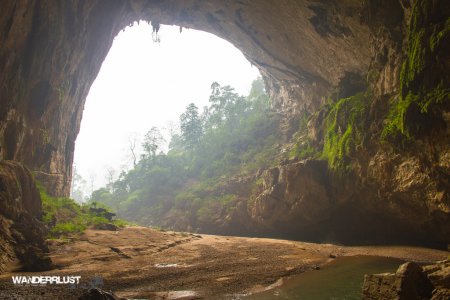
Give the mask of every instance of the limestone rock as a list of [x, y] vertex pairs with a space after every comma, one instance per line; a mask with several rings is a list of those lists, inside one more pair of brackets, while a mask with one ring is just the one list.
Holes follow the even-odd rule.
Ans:
[[333, 206], [332, 200], [329, 198], [326, 171], [326, 163], [322, 161], [314, 161], [304, 161], [286, 165], [264, 171], [262, 175], [263, 183], [263, 191], [249, 206], [250, 215], [263, 226], [266, 226], [280, 233], [284, 230], [301, 232], [303, 231], [308, 235], [315, 231], [314, 227], [321, 222], [329, 217]]
[[[210, 32], [231, 42], [243, 52], [246, 58], [260, 70], [271, 98], [274, 110], [285, 118], [283, 132], [288, 137], [292, 135], [299, 116], [311, 115], [306, 134], [319, 152], [323, 145], [327, 103], [363, 90], [367, 87], [373, 92], [363, 142], [351, 159], [350, 172], [344, 176], [333, 175], [323, 162], [294, 162], [273, 168], [263, 174], [264, 188], [252, 197], [250, 184], [240, 186], [235, 204], [239, 209], [233, 211], [217, 206], [204, 223], [213, 226], [213, 230], [236, 234], [242, 228], [294, 238], [339, 239], [346, 242], [369, 241], [421, 243], [441, 247], [450, 243], [450, 187], [449, 183], [450, 149], [450, 109], [448, 104], [432, 110], [431, 117], [425, 118], [418, 107], [406, 112], [404, 116], [411, 128], [425, 125], [418, 139], [396, 152], [382, 145], [380, 135], [388, 117], [389, 105], [408, 92], [439, 85], [448, 90], [449, 74], [449, 54], [448, 31], [443, 31], [432, 41], [443, 40], [441, 48], [434, 53], [425, 49], [426, 58], [410, 85], [402, 85], [400, 73], [409, 48], [414, 49], [414, 45], [430, 47], [428, 40], [409, 41], [409, 29], [425, 30], [428, 35], [446, 26], [450, 10], [450, 1], [401, 0], [331, 1], [309, 0], [221, 0], [149, 1], [145, 0], [37, 1], [0, 0], [0, 145], [0, 159], [19, 161], [29, 168], [52, 195], [65, 196], [69, 194], [74, 145], [80, 126], [85, 99], [116, 34], [134, 21], [143, 20], [158, 24], [177, 25]], [[185, 228], [199, 227], [192, 216], [164, 216], [163, 221]], [[12, 217], [0, 220], [4, 235], [20, 241], [22, 233], [8, 231], [19, 215], [15, 212]], [[4, 243], [2, 260], [6, 261], [16, 254]], [[38, 205], [37, 201], [25, 200], [31, 206]]]
[[442, 300], [447, 299], [450, 294], [449, 283], [450, 265], [449, 261], [442, 261], [435, 264], [424, 266], [423, 268], [414, 263], [409, 262], [400, 266], [396, 273], [390, 273], [371, 275], [365, 275], [363, 287], [363, 295], [362, 299], [366, 300], [377, 299], [420, 300], [429, 299]]
[[447, 261], [442, 261], [435, 264], [426, 266], [424, 267], [424, 271], [436, 287], [444, 289], [450, 290], [450, 260], [445, 260]]
[[169, 24], [207, 31], [226, 39], [238, 47], [251, 62], [260, 69], [269, 88], [276, 109], [287, 114], [294, 114], [319, 107], [330, 92], [330, 87], [337, 84], [346, 71], [363, 74], [367, 71], [370, 59], [369, 28], [359, 17], [363, 7], [359, 1], [341, 1], [336, 3], [307, 0], [273, 1], [269, 0], [255, 1], [220, 0], [206, 1], [197, 0], [179, 1], [174, 0], [160, 1], [129, 0], [125, 1], [94, 0], [86, 2], [68, 1], [61, 3], [42, 1], [17, 1], [7, 0], [0, 3], [0, 67], [2, 71], [0, 75], [0, 158], [21, 161], [37, 174], [38, 179], [43, 182], [52, 195], [67, 197], [69, 193], [74, 144], [80, 125], [84, 103], [90, 87], [96, 76], [116, 34], [128, 25], [139, 20], [151, 21], [155, 24]]
[[39, 221], [41, 217], [41, 200], [35, 185], [33, 177], [29, 170], [20, 163], [9, 161], [0, 161], [0, 250], [0, 272], [5, 270], [10, 262], [16, 259], [20, 261], [24, 270], [44, 270], [51, 267], [51, 261], [46, 255], [48, 250], [44, 240], [46, 232], [45, 226]]

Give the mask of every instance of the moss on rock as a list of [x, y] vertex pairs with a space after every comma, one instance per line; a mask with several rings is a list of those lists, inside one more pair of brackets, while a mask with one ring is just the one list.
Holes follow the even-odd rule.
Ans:
[[348, 164], [351, 154], [364, 142], [365, 121], [366, 123], [370, 96], [368, 93], [359, 93], [350, 97], [341, 99], [332, 106], [326, 119], [326, 124], [322, 157], [328, 160], [329, 166], [332, 170], [345, 169]]
[[408, 43], [406, 55], [400, 74], [400, 94], [391, 101], [388, 116], [381, 136], [383, 141], [404, 143], [404, 141], [410, 140], [417, 136], [423, 131], [438, 123], [432, 120], [439, 118], [441, 107], [447, 104], [450, 97], [449, 77], [445, 63], [450, 59], [450, 19], [448, 15], [450, 11], [450, 4], [446, 1], [436, 1], [420, 0], [415, 2], [411, 16], [408, 38]]

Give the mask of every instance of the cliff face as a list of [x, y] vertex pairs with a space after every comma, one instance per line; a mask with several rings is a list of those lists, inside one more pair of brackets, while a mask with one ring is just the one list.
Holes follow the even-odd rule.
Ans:
[[285, 116], [284, 132], [288, 141], [299, 128], [293, 127], [301, 116], [308, 116], [308, 124], [297, 143], [311, 146], [328, 164], [309, 157], [308, 161], [294, 160], [262, 173], [263, 182], [258, 194], [249, 201], [243, 198], [233, 215], [223, 217], [219, 226], [233, 232], [235, 223], [265, 232], [320, 239], [355, 241], [399, 241], [424, 242], [442, 245], [450, 242], [450, 167], [449, 58], [449, 23], [450, 7], [447, 1], [402, 0], [332, 1], [314, 0], [208, 1], [195, 0], [177, 1], [111, 0], [73, 1], [31, 1], [2, 1], [0, 5], [0, 146], [0, 158], [23, 162], [53, 195], [68, 195], [75, 139], [79, 129], [85, 99], [117, 32], [136, 20], [151, 20], [156, 30], [159, 24], [172, 24], [211, 32], [233, 43], [262, 72], [273, 101], [273, 108]]
[[450, 171], [449, 167], [450, 140], [449, 121], [450, 79], [448, 68], [450, 61], [450, 42], [449, 29], [450, 3], [442, 1], [385, 1], [365, 1], [362, 18], [371, 30], [370, 44], [372, 56], [365, 80], [361, 80], [356, 74], [347, 73], [331, 94], [332, 102], [320, 108], [308, 118], [308, 127], [297, 140], [300, 149], [310, 147], [320, 153], [320, 157], [328, 159], [328, 166], [309, 168], [313, 161], [291, 163], [266, 171], [268, 178], [263, 176], [264, 182], [263, 192], [249, 206], [250, 216], [260, 221], [261, 225], [302, 238], [348, 242], [395, 242], [418, 243], [446, 247], [450, 240]]
[[2, 1], [0, 15], [0, 39], [2, 46], [0, 50], [1, 85], [0, 132], [1, 141], [0, 158], [25, 162], [54, 195], [68, 195], [75, 140], [79, 129], [85, 99], [117, 32], [136, 20], [151, 20], [155, 26], [160, 23], [171, 24], [208, 31], [228, 40], [241, 49], [249, 60], [261, 70], [270, 88], [276, 109], [291, 114], [296, 114], [303, 110], [317, 108], [323, 101], [322, 96], [329, 94], [329, 87], [337, 84], [345, 71], [366, 74], [370, 60], [369, 29], [361, 24], [359, 15], [362, 5], [357, 1], [341, 1], [339, 5], [326, 4], [321, 1], [201, 1], [107, 1], [96, 0], [88, 2], [68, 1]]
[[41, 200], [32, 175], [28, 169], [19, 163], [11, 161], [1, 161], [0, 166], [0, 272], [4, 271], [12, 261], [17, 260], [21, 262], [23, 270], [42, 270], [50, 267], [50, 259], [46, 258], [46, 253], [48, 250], [44, 242], [44, 237], [46, 230], [44, 226], [39, 220], [41, 216]]

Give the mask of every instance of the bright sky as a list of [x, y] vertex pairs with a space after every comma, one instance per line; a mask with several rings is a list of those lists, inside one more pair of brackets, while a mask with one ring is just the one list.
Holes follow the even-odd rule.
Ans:
[[240, 51], [230, 43], [214, 35], [200, 31], [183, 29], [180, 35], [179, 27], [169, 26], [162, 26], [159, 32], [161, 43], [152, 42], [152, 29], [149, 24], [142, 22], [119, 33], [103, 64], [99, 74], [92, 86], [86, 101], [80, 132], [76, 141], [75, 156], [74, 162], [78, 172], [88, 182], [94, 179], [94, 189], [103, 186], [106, 182], [106, 168], [112, 168], [117, 171], [129, 167], [131, 163], [128, 141], [130, 136], [137, 136], [141, 142], [145, 133], [153, 126], [166, 129], [170, 121], [178, 123], [179, 116], [188, 104], [193, 102], [201, 109], [208, 104], [211, 82], [216, 81], [222, 85], [230, 85], [243, 95], [247, 95], [253, 80], [259, 75], [259, 71], [248, 62]]

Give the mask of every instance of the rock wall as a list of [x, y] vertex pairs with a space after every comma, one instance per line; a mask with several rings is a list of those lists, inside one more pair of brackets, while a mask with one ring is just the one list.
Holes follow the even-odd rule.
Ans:
[[360, 1], [340, 1], [338, 5], [320, 1], [230, 1], [204, 1], [198, 0], [176, 1], [113, 0], [73, 1], [31, 1], [2, 1], [0, 5], [0, 67], [2, 71], [0, 75], [0, 158], [24, 162], [53, 195], [68, 195], [75, 141], [80, 125], [85, 99], [117, 32], [136, 20], [151, 20], [157, 29], [159, 23], [171, 24], [208, 31], [226, 39], [242, 50], [245, 56], [261, 70], [269, 87], [277, 109], [286, 113], [295, 114], [303, 110], [317, 108], [329, 92], [330, 87], [337, 84], [346, 70], [362, 74], [366, 73], [370, 62], [369, 28], [360, 22], [360, 12], [362, 8]]
[[49, 268], [51, 264], [50, 259], [45, 256], [48, 250], [44, 242], [44, 237], [46, 233], [45, 227], [40, 221], [41, 217], [41, 200], [32, 175], [30, 171], [20, 163], [9, 161], [0, 161], [0, 273], [8, 268], [12, 262], [16, 261], [21, 264], [22, 270], [43, 270]]
[[71, 168], [74, 150], [74, 144], [79, 128], [85, 99], [92, 83], [96, 76], [117, 32], [126, 25], [113, 17], [126, 8], [126, 2], [116, 1], [91, 1], [87, 2], [69, 1], [3, 1], [0, 5], [0, 39], [2, 46], [0, 53], [0, 83], [0, 138], [1, 142], [0, 155], [2, 159], [20, 161], [30, 168], [51, 193], [55, 195], [68, 195], [70, 188]]
[[[404, 243], [446, 248], [450, 241], [450, 171], [448, 167], [450, 162], [449, 73], [446, 67], [450, 60], [450, 39], [448, 33], [450, 6], [446, 1], [364, 1], [361, 17], [371, 32], [368, 42], [372, 54], [366, 76], [348, 70], [330, 90], [319, 84], [310, 84], [299, 89], [269, 85], [274, 96], [286, 100], [275, 102], [274, 108], [285, 115], [281, 128], [290, 143], [295, 142], [300, 149], [306, 147], [314, 153], [305, 157], [279, 161], [277, 166], [262, 171], [247, 182], [247, 193], [233, 192], [241, 201], [232, 204], [241, 209], [228, 213], [229, 208], [218, 207], [208, 224], [199, 224], [192, 220], [176, 224], [169, 218], [162, 225], [183, 230], [194, 224], [202, 231], [224, 234], [254, 234], [321, 241], [352, 243]], [[329, 103], [316, 110], [307, 104], [318, 100], [325, 90], [330, 94]], [[307, 128], [298, 129], [298, 120], [308, 121]], [[252, 184], [262, 182], [256, 190]], [[295, 104], [285, 99], [297, 99]], [[413, 69], [415, 64], [419, 66], [417, 71]]]
[[[75, 140], [79, 129], [85, 99], [117, 32], [137, 20], [151, 21], [156, 32], [160, 24], [171, 24], [208, 31], [233, 43], [262, 73], [272, 98], [273, 108], [284, 115], [287, 140], [299, 128], [292, 128], [301, 115], [309, 115], [308, 131], [302, 135], [319, 152], [327, 148], [327, 119], [331, 112], [336, 114], [335, 134], [358, 132], [358, 144], [347, 144], [334, 154], [347, 169], [344, 173], [338, 172], [322, 161], [292, 161], [264, 172], [262, 191], [249, 201], [239, 201], [239, 209], [232, 215], [224, 216], [219, 226], [232, 231], [235, 223], [251, 228], [255, 223], [261, 231], [301, 238], [352, 241], [404, 241], [443, 245], [450, 242], [450, 145], [450, 118], [448, 96], [450, 58], [448, 20], [450, 10], [449, 1], [403, 0], [328, 1], [318, 0], [288, 0], [276, 1], [224, 0], [148, 1], [144, 0], [40, 1], [9, 1], [0, 2], [0, 146], [0, 158], [19, 161], [29, 167], [52, 195], [68, 195]], [[364, 110], [357, 113], [361, 124], [349, 124], [349, 114], [354, 106], [340, 112], [337, 100], [370, 90]]]
[[391, 299], [405, 300], [420, 299], [427, 299], [438, 300], [449, 299], [450, 295], [450, 261], [442, 261], [431, 265], [427, 265], [422, 267], [414, 263], [409, 262], [401, 265], [395, 273], [389, 273], [370, 275], [365, 275], [362, 296], [362, 300]]
[[[324, 106], [310, 116], [307, 130], [300, 135], [298, 145], [307, 145], [319, 153], [302, 162], [293, 162], [265, 171], [263, 192], [249, 206], [249, 214], [263, 226], [303, 239], [365, 243], [412, 243], [444, 248], [450, 243], [450, 171], [448, 167], [450, 154], [450, 78], [447, 66], [450, 62], [450, 40], [449, 31], [450, 3], [443, 1], [365, 1], [362, 17], [372, 32], [370, 41], [372, 56], [366, 79], [361, 82], [357, 74], [346, 73], [331, 95], [332, 103]], [[315, 159], [328, 159], [328, 165], [321, 165]], [[364, 96], [358, 96], [360, 92], [365, 92]]]

